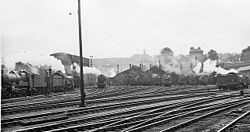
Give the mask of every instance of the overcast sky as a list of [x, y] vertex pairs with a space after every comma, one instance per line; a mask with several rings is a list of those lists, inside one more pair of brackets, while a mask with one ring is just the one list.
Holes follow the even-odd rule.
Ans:
[[[160, 50], [165, 47], [169, 47], [173, 50], [175, 54], [188, 54], [190, 46], [200, 47], [206, 52], [213, 48], [218, 52], [238, 52], [250, 45], [250, 0], [155, 0], [82, 0], [82, 22], [84, 57], [94, 56], [94, 58], [117, 57], [128, 57], [136, 53], [142, 53], [144, 48], [150, 55], [159, 54]], [[1, 36], [2, 56], [12, 52], [21, 51], [34, 51], [43, 53], [64, 52], [75, 54], [79, 54], [77, 15], [77, 0], [2, 0], [1, 6]], [[68, 15], [70, 11], [73, 15]]]

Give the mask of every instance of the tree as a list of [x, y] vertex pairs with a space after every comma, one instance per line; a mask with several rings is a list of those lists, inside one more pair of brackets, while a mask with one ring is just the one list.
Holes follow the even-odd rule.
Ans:
[[237, 53], [218, 53], [218, 56], [221, 62], [225, 62], [226, 63], [230, 62], [234, 63], [239, 62], [241, 58], [241, 54]]
[[218, 56], [217, 52], [215, 50], [211, 49], [208, 53], [208, 58], [211, 60], [218, 60], [219, 57]]
[[166, 47], [162, 49], [160, 53], [162, 57], [163, 56], [169, 57], [167, 56], [173, 56], [174, 53], [173, 52], [170, 48]]
[[241, 61], [246, 62], [250, 62], [250, 46], [246, 47], [248, 48], [242, 50], [241, 59]]

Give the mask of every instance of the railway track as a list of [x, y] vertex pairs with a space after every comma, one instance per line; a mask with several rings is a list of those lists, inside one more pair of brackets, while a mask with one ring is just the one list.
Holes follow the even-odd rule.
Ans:
[[[108, 110], [118, 108], [124, 108], [132, 106], [139, 106], [145, 104], [150, 104], [159, 102], [163, 102], [167, 100], [173, 100], [185, 98], [191, 97], [202, 96], [207, 96], [210, 94], [201, 94], [199, 95], [189, 95], [169, 96], [168, 95], [162, 96], [151, 96], [147, 98], [135, 98], [135, 97], [128, 100], [121, 101], [114, 103], [108, 103], [101, 105], [94, 106], [81, 109], [69, 110], [69, 112], [76, 114], [75, 111], [79, 113], [79, 111], [88, 109], [89, 110], [94, 109], [91, 111], [95, 111], [95, 112], [103, 110]], [[2, 119], [2, 125], [5, 125], [9, 123], [8, 122], [30, 118], [32, 118], [44, 115], [49, 116], [47, 115], [52, 115], [61, 114], [65, 112], [64, 110], [62, 111], [60, 111], [48, 113], [49, 112], [41, 113], [36, 114], [38, 115], [28, 116], [15, 116], [14, 118], [10, 118]], [[81, 111], [84, 113], [86, 112]], [[104, 101], [107, 102], [109, 101]], [[72, 116], [74, 115], [69, 115]], [[5, 123], [6, 121], [7, 123]]]
[[[132, 117], [140, 115], [142, 120], [135, 120], [133, 124], [128, 124], [125, 122], [108, 127], [107, 126], [107, 130], [111, 130], [117, 126], [124, 129], [141, 123], [149, 119], [160, 115], [164, 113], [164, 110], [170, 110], [174, 108], [178, 108], [183, 107], [180, 105], [189, 105], [193, 103], [197, 103], [203, 100], [205, 101], [204, 97], [208, 98], [212, 101], [221, 100], [229, 98], [236, 97], [236, 95], [223, 95], [224, 98], [215, 96], [217, 92], [212, 92], [212, 89], [208, 94], [206, 88], [179, 88], [171, 89], [163, 88], [159, 87], [158, 89], [150, 87], [144, 87], [142, 88], [138, 87], [134, 89], [123, 87], [106, 94], [101, 93], [101, 96], [97, 96], [97, 98], [91, 97], [89, 101], [87, 101], [88, 107], [82, 108], [59, 109], [55, 111], [51, 112], [44, 112], [46, 111], [37, 112], [37, 114], [23, 114], [8, 116], [12, 118], [2, 118], [2, 125], [3, 130], [32, 131], [37, 131], [56, 130], [60, 131], [65, 129], [81, 131], [83, 126], [89, 130], [94, 130], [98, 128], [102, 128], [103, 126], [118, 122], [124, 119], [129, 119]], [[34, 104], [27, 105], [27, 107], [22, 110], [21, 107], [17, 107], [16, 112], [20, 113], [18, 109], [25, 112], [29, 112], [33, 109], [34, 111], [46, 109], [54, 109], [59, 107], [63, 107], [67, 106], [67, 101], [64, 100], [60, 103], [56, 103], [51, 100], [51, 108], [48, 108], [49, 105], [47, 104], [42, 105], [37, 102], [37, 106], [34, 106]], [[68, 103], [70, 107], [74, 103], [79, 105], [79, 100], [72, 101], [71, 99]], [[207, 106], [198, 106], [198, 105], [192, 107], [202, 108], [209, 107]], [[186, 102], [192, 99], [198, 99], [193, 102]], [[147, 113], [148, 110], [152, 112], [147, 114], [142, 115], [140, 114]], [[167, 104], [172, 101], [174, 101], [170, 104]], [[214, 95], [210, 97], [209, 95]], [[117, 91], [119, 90], [124, 92]], [[165, 116], [169, 117], [170, 115]], [[120, 127], [125, 126], [127, 127]]]
[[[146, 123], [138, 127], [132, 127], [132, 129], [125, 130], [125, 131], [130, 132], [141, 131], [152, 132], [156, 131], [167, 132], [177, 131], [179, 129], [184, 128], [189, 125], [193, 123], [203, 119], [219, 113], [227, 110], [231, 109], [250, 103], [250, 101], [246, 99], [242, 99], [244, 100], [240, 100], [227, 103], [224, 103], [220, 105], [211, 106], [206, 108], [199, 109], [190, 111], [190, 112], [179, 114], [175, 116], [169, 118], [165, 118], [155, 122], [152, 122], [148, 124]], [[182, 131], [185, 131], [185, 129], [182, 129]], [[155, 118], [158, 119], [159, 117]]]
[[[32, 96], [22, 97], [14, 98], [6, 99], [2, 99], [1, 102], [2, 105], [7, 104], [19, 102], [24, 101], [31, 101], [35, 100], [33, 101], [40, 100], [45, 100], [49, 97], [48, 96], [42, 95], [36, 95]], [[80, 92], [79, 88], [75, 88], [74, 90], [65, 92], [54, 93], [49, 96], [51, 97], [55, 97], [66, 94], [75, 94], [80, 93]], [[99, 89], [96, 87], [86, 87], [86, 94], [91, 94], [95, 91]]]
[[[206, 111], [210, 108], [216, 109], [218, 107], [213, 105], [212, 106], [208, 105], [207, 107], [199, 106], [195, 107], [193, 106], [194, 104], [190, 105], [192, 106], [188, 105], [188, 107], [181, 107], [171, 111], [165, 112], [157, 116], [152, 117], [148, 119], [144, 119], [140, 117], [133, 118], [129, 118], [129, 120], [122, 121], [116, 122], [112, 124], [106, 125], [106, 126], [95, 129], [90, 130], [91, 132], [104, 131], [109, 131], [113, 130], [120, 131], [136, 131], [134, 132], [140, 131], [144, 131], [150, 128], [155, 126], [160, 125], [165, 122], [167, 122], [174, 119], [179, 119], [190, 114], [192, 114], [192, 112], [197, 112], [201, 110], [206, 110]], [[155, 131], [154, 129], [150, 129], [149, 131]], [[183, 111], [187, 111], [185, 112], [183, 114]], [[224, 105], [225, 105], [225, 103], [221, 104]], [[157, 127], [157, 131], [159, 130]], [[135, 124], [133, 123], [136, 122]], [[128, 127], [129, 126], [131, 127]]]
[[[250, 130], [250, 119], [249, 114], [250, 116], [250, 110], [248, 111], [247, 111], [239, 116], [237, 118], [230, 122], [222, 128], [217, 131], [220, 132], [224, 132], [231, 131], [242, 131], [240, 132], [246, 131], [246, 132]], [[246, 124], [243, 123], [243, 129], [245, 130], [239, 130], [239, 129], [237, 130], [237, 126], [236, 128], [233, 128], [234, 125], [241, 120], [246, 119], [248, 117]]]
[[[21, 105], [28, 105], [33, 103], [37, 103], [41, 102], [41, 103], [45, 101], [48, 102], [54, 100], [62, 100], [66, 99], [66, 101], [68, 101], [67, 98], [71, 98], [75, 99], [76, 98], [80, 98], [79, 95], [80, 94], [79, 91], [75, 91], [72, 93], [67, 93], [63, 95], [57, 97], [56, 95], [52, 96], [47, 96], [45, 97], [43, 96], [39, 98], [40, 97], [33, 97], [36, 99], [30, 99], [29, 97], [25, 98], [15, 99], [15, 102], [13, 103], [8, 103], [2, 104], [1, 108], [4, 109], [6, 108], [17, 107]], [[113, 92], [113, 96], [114, 95], [120, 94], [117, 92], [120, 92], [122, 90], [126, 90], [126, 86], [125, 88], [120, 87], [123, 89], [118, 88], [114, 88], [98, 89], [98, 88], [93, 91], [89, 92], [86, 92], [87, 96], [99, 96], [101, 92], [102, 93], [109, 93]], [[164, 88], [159, 89], [158, 87], [158, 90], [154, 90], [154, 92], [174, 92], [180, 90], [184, 91], [182, 90], [186, 89], [191, 90], [190, 87], [186, 87], [184, 88], [180, 87], [178, 88], [174, 88], [168, 89], [169, 88], [164, 89]], [[150, 92], [145, 92], [141, 94], [153, 93], [151, 90]], [[200, 89], [196, 89], [194, 90], [198, 90]], [[140, 95], [140, 93], [137, 94]], [[133, 93], [136, 94], [138, 93]], [[16, 101], [19, 100], [18, 102]], [[155, 87], [153, 88], [155, 89]]]
[[[42, 97], [42, 99], [36, 100], [28, 100], [30, 101], [25, 100], [25, 102], [22, 102], [22, 98], [19, 102], [15, 103], [12, 103], [2, 104], [1, 108], [4, 109], [9, 107], [10, 108], [14, 106], [15, 107], [20, 106], [18, 105], [23, 105], [42, 102], [45, 101], [49, 101], [55, 99], [62, 100], [62, 98], [58, 97], [54, 98], [50, 97]], [[153, 91], [155, 92], [149, 91], [151, 92], [147, 92], [147, 93], [151, 93], [149, 94], [156, 92], [175, 92], [179, 90], [182, 90], [183, 93], [184, 91], [188, 92], [193, 89], [190, 89], [189, 90], [189, 86], [188, 88], [177, 88], [167, 89], [167, 88], [165, 89], [163, 88], [156, 90]], [[108, 90], [110, 91], [103, 89], [97, 89], [93, 92], [86, 95], [92, 95], [96, 94], [96, 96], [99, 96], [99, 93], [108, 93], [104, 91], [113, 92], [114, 95], [120, 94], [117, 92], [121, 92], [119, 91], [118, 90], [127, 90], [123, 88], [124, 89], [118, 89], [117, 91], [112, 91]], [[70, 96], [73, 96], [75, 98], [79, 98], [79, 95], [74, 95], [70, 94]], [[199, 89], [194, 89], [195, 90], [201, 90]], [[145, 91], [144, 93], [141, 94], [146, 94], [146, 93]], [[76, 92], [79, 93], [79, 91]], [[67, 94], [66, 94], [67, 96], [69, 95]], [[188, 90], [183, 90], [186, 89]], [[133, 93], [136, 94], [138, 93]], [[139, 92], [138, 95], [140, 94]], [[153, 88], [155, 89], [155, 87]], [[108, 89], [110, 89], [109, 87]], [[65, 97], [64, 95], [63, 97]]]
[[[13, 108], [26, 105], [30, 105], [34, 103], [45, 102], [49, 102], [55, 100], [53, 101], [60, 100], [67, 100], [71, 99], [75, 96], [79, 96], [80, 91], [78, 90], [76, 91], [74, 91], [62, 94], [57, 94], [53, 95], [45, 96], [44, 95], [40, 97], [39, 96], [37, 97], [33, 97], [35, 98], [31, 99], [28, 97], [24, 99], [19, 100], [21, 101], [17, 101], [10, 103], [6, 103], [1, 105], [1, 109], [4, 109]], [[96, 88], [94, 89], [86, 92], [87, 97], [88, 96], [93, 96], [93, 95], [98, 93], [101, 90], [98, 88]]]
[[[2, 107], [2, 114], [6, 115], [16, 113], [28, 112], [40, 110], [45, 109], [51, 109], [65, 107], [79, 105], [80, 101], [80, 97], [79, 96], [72, 99], [73, 98], [71, 98], [63, 100], [58, 99], [45, 101], [40, 102], [36, 102], [28, 104], [20, 105], [17, 106], [13, 105], [5, 107]], [[117, 92], [117, 91], [110, 93], [105, 93], [107, 94], [101, 93], [86, 98], [88, 104], [92, 104], [100, 102], [104, 102], [108, 100], [109, 97], [112, 97], [116, 95], [126, 95], [126, 94], [139, 92], [145, 90], [145, 88], [140, 89], [133, 89], [122, 91]], [[112, 100], [120, 100], [116, 98], [115, 98]], [[101, 100], [98, 100], [99, 99]]]
[[[134, 97], [139, 98], [135, 95], [144, 95], [139, 97], [145, 98], [145, 96], [145, 95], [150, 94], [152, 96], [156, 96], [152, 94], [156, 94], [160, 96], [165, 95], [166, 95], [165, 92], [171, 92], [172, 95], [174, 90], [175, 92], [176, 90], [177, 94], [185, 94], [193, 92], [200, 92], [198, 91], [204, 92], [203, 89], [185, 89], [187, 90], [181, 89], [166, 89], [160, 88], [156, 89], [148, 88], [150, 90], [145, 90], [145, 88], [141, 89], [140, 89], [121, 91], [116, 91], [112, 93], [106, 95], [102, 93], [102, 95], [98, 96], [100, 94], [97, 94], [91, 97], [87, 97], [87, 105], [92, 105], [98, 103], [104, 102], [108, 102], [120, 100], [130, 99]], [[75, 106], [79, 104], [80, 102], [80, 97], [75, 97], [74, 99], [70, 98], [66, 100], [57, 99], [55, 100], [51, 100], [40, 102], [38, 102], [27, 104], [16, 106], [14, 105], [2, 107], [2, 114], [6, 115], [16, 113], [28, 112], [46, 109], [60, 108], [64, 107]], [[116, 95], [115, 99], [114, 97], [112, 99], [112, 96], [115, 96]], [[119, 97], [117, 97], [117, 95], [122, 95]], [[178, 90], [181, 90], [181, 92], [178, 92]], [[132, 95], [130, 94], [129, 96], [129, 93], [133, 93]], [[150, 96], [146, 96], [146, 97], [150, 97]]]
[[[142, 112], [151, 111], [151, 114], [156, 114], [158, 113], [153, 113], [153, 110], [160, 112], [164, 112], [162, 111], [165, 110], [172, 108], [180, 107], [180, 106], [185, 104], [190, 106], [190, 103], [194, 103], [198, 104], [197, 100], [198, 101], [202, 101], [204, 102], [203, 103], [207, 102], [224, 98], [229, 98], [227, 97], [217, 97], [219, 98], [212, 97], [211, 96], [209, 100], [199, 97], [200, 98], [196, 100], [193, 99], [196, 99], [194, 97], [190, 97], [190, 99], [186, 96], [183, 100], [176, 98], [177, 102], [173, 103], [167, 105], [162, 102], [157, 102], [157, 100], [153, 100], [151, 103], [144, 100], [145, 101], [140, 103], [135, 101], [134, 100], [134, 104], [127, 103], [127, 107], [125, 104], [120, 105], [120, 107], [117, 103], [117, 107], [107, 107], [107, 108], [103, 107], [96, 107], [99, 109], [104, 113], [100, 114], [92, 114], [92, 115], [87, 112], [88, 113], [88, 117], [85, 116], [81, 118], [73, 119], [65, 119], [67, 120], [52, 123], [48, 123], [47, 125], [44, 124], [40, 126], [33, 126], [35, 127], [30, 126], [26, 129], [22, 129], [19, 131], [36, 131], [40, 130], [44, 131], [45, 130], [49, 130], [57, 128], [61, 126], [68, 126], [69, 124], [86, 123], [86, 122], [90, 123], [92, 119], [93, 120], [96, 120], [101, 118], [103, 119], [108, 118], [110, 118], [105, 120], [110, 123], [113, 120], [118, 120], [118, 116], [120, 120], [124, 118], [128, 118], [129, 116], [137, 114]], [[77, 115], [81, 114], [79, 115], [87, 114], [82, 110], [76, 112], [72, 112]], [[122, 109], [119, 109], [119, 111], [115, 110], [111, 110], [121, 107], [122, 106], [126, 107]], [[106, 112], [103, 110], [109, 108], [109, 111], [105, 113]], [[99, 126], [95, 123], [97, 122], [92, 122], [96, 125], [94, 126]], [[145, 115], [146, 117], [149, 116], [153, 116], [151, 115]], [[99, 111], [95, 109], [91, 111]], [[184, 100], [188, 99], [189, 101], [189, 102]], [[70, 118], [71, 117], [73, 116], [69, 114]], [[130, 108], [131, 107], [129, 105], [134, 106]], [[142, 106], [142, 105], [146, 105], [147, 106]], [[193, 101], [194, 102], [190, 101], [191, 100], [193, 100]], [[166, 101], [169, 102], [170, 100]], [[147, 105], [145, 104], [150, 103]], [[101, 109], [99, 108], [103, 108], [104, 109]], [[198, 102], [201, 103], [202, 103], [202, 102]]]
[[[34, 102], [39, 102], [46, 101], [54, 99], [62, 100], [66, 95], [68, 96], [79, 97], [80, 91], [78, 90], [74, 90], [76, 91], [73, 91], [65, 93], [58, 93], [48, 96], [40, 95], [36, 96], [24, 97], [19, 98], [7, 99], [1, 100], [2, 104], [1, 108], [3, 109], [7, 107], [22, 105], [27, 104]], [[127, 87], [116, 87], [110, 88], [110, 87], [102, 89], [100, 89], [96, 87], [91, 87], [93, 88], [85, 88], [87, 89], [86, 92], [87, 96], [96, 95], [94, 94], [98, 95], [100, 93], [114, 92], [117, 91], [126, 90]], [[175, 91], [179, 90], [188, 89], [192, 87], [176, 87], [178, 88], [168, 90], [169, 91]], [[157, 90], [160, 92], [163, 91], [165, 92], [166, 90], [162, 89]]]
[[[30, 126], [24, 129], [18, 130], [19, 131], [39, 131], [50, 130], [64, 126], [69, 126], [80, 123], [90, 123], [91, 121], [95, 121], [101, 119], [105, 119], [110, 120], [110, 118], [117, 118], [115, 119], [121, 118], [125, 118], [133, 114], [139, 113], [140, 112], [144, 112], [151, 109], [155, 108], [159, 108], [160, 106], [164, 106], [164, 104], [160, 103], [156, 104], [158, 105], [146, 105], [138, 107], [127, 108], [116, 110], [111, 110], [103, 112], [103, 111], [97, 114], [97, 113], [90, 114], [90, 113], [84, 116], [83, 111], [82, 111], [77, 112], [78, 115], [79, 113], [83, 116], [80, 117], [67, 119], [62, 121], [52, 122], [54, 123], [48, 123], [40, 125]], [[75, 111], [74, 114], [76, 114], [77, 113]], [[168, 105], [172, 105], [174, 104], [170, 104]], [[98, 110], [100, 108], [99, 106]], [[174, 107], [173, 105], [172, 107]], [[95, 109], [94, 111], [96, 111]]]

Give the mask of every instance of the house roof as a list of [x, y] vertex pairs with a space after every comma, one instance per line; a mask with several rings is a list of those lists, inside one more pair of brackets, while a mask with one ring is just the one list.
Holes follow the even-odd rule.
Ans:
[[244, 62], [240, 62], [242, 63], [224, 63], [222, 66], [222, 68], [227, 69], [233, 69], [231, 68], [235, 69], [239, 69], [241, 67], [249, 66], [250, 64], [250, 63]]
[[244, 66], [237, 69], [237, 71], [241, 72], [242, 71], [248, 71], [249, 70], [250, 72], [250, 65], [246, 66]]

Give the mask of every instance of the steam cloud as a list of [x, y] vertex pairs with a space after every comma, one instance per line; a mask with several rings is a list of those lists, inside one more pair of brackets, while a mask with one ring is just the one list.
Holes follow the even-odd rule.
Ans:
[[[91, 74], [100, 75], [101, 73], [101, 71], [94, 67], [83, 67], [83, 74]], [[80, 74], [80, 66], [78, 64], [74, 63], [71, 67], [73, 71], [73, 65], [76, 66], [77, 75], [78, 74]]]
[[[60, 71], [64, 73], [65, 73], [65, 71], [64, 67], [59, 60], [56, 59], [48, 54], [48, 55], [41, 54], [34, 52], [15, 52], [17, 53], [12, 53], [2, 57], [2, 65], [4, 65], [6, 72], [8, 71], [15, 70], [18, 66], [18, 70], [27, 70], [27, 67], [32, 73], [37, 74], [38, 74], [39, 68], [50, 68], [55, 71]], [[19, 63], [19, 66], [16, 65]]]
[[180, 55], [178, 56], [171, 56], [167, 57], [163, 56], [160, 56], [161, 60], [161, 65], [163, 70], [169, 73], [173, 72], [180, 75], [186, 75], [190, 73], [194, 74], [193, 73], [193, 67], [197, 65], [198, 63], [193, 57], [186, 55], [188, 56]]
[[[198, 63], [196, 67], [194, 69], [195, 73], [198, 74], [211, 74], [212, 72], [216, 72], [218, 74], [224, 74], [233, 73], [237, 73], [237, 70], [233, 69], [227, 70], [220, 67], [218, 67], [216, 66], [217, 62], [216, 60], [209, 60], [211, 59], [206, 60], [203, 64], [203, 68], [201, 63]], [[204, 72], [199, 72], [199, 71], [203, 71]]]

